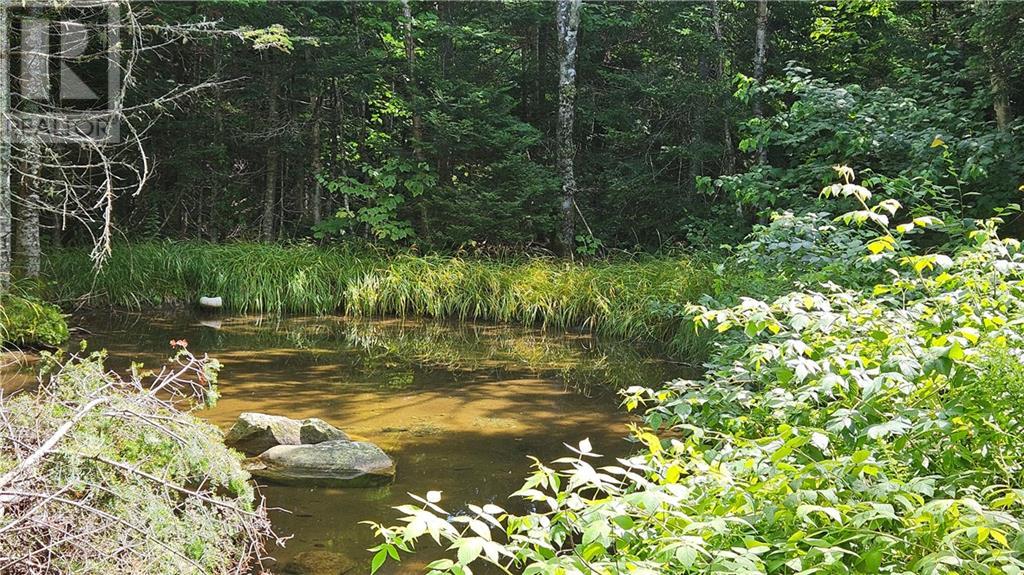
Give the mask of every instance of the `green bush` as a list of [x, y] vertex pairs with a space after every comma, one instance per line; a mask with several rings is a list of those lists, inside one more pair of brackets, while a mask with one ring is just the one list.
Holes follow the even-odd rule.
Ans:
[[493, 504], [450, 515], [438, 506], [438, 492], [399, 508], [404, 516], [399, 527], [375, 526], [383, 541], [376, 549], [375, 567], [410, 550], [423, 535], [448, 544], [455, 557], [432, 562], [429, 573], [471, 574], [474, 562], [490, 562], [508, 573], [551, 574], [635, 573], [828, 574], [1018, 574], [1024, 572], [1024, 435], [1024, 335], [1024, 254], [1018, 241], [997, 236], [997, 220], [980, 222], [955, 253], [918, 253], [905, 238], [932, 220], [888, 226], [893, 204], [873, 201], [847, 170], [847, 183], [831, 190], [856, 199], [862, 208], [838, 219], [876, 228], [864, 260], [889, 267], [889, 279], [868, 290], [847, 289], [828, 281], [766, 301], [748, 298], [726, 308], [689, 307], [697, 326], [721, 332], [703, 381], [673, 380], [659, 389], [635, 388], [625, 391], [627, 407], [645, 409], [645, 421], [632, 434], [642, 448], [636, 456], [600, 465], [588, 441], [581, 442], [574, 455], [538, 468], [516, 495], [530, 503], [526, 514], [511, 513]]
[[9, 293], [0, 295], [0, 344], [57, 346], [67, 340], [69, 336], [67, 324], [59, 308], [33, 297], [16, 295]]
[[757, 164], [745, 172], [720, 177], [716, 183], [733, 197], [754, 210], [789, 209], [798, 212], [820, 209], [816, 191], [833, 177], [832, 166], [841, 163], [856, 164], [868, 180], [902, 202], [911, 215], [920, 212], [977, 216], [1016, 199], [1016, 185], [1024, 174], [1022, 140], [1013, 133], [1020, 127], [997, 131], [988, 119], [990, 100], [969, 97], [956, 64], [947, 60], [950, 54], [939, 51], [928, 56], [932, 62], [921, 70], [898, 69], [898, 85], [873, 87], [837, 83], [813, 76], [809, 70], [790, 64], [784, 77], [770, 79], [758, 87], [748, 80], [741, 83], [738, 95], [744, 100], [760, 96], [774, 113], [765, 118], [753, 118], [745, 123], [740, 149], [748, 152], [766, 146], [770, 163]]

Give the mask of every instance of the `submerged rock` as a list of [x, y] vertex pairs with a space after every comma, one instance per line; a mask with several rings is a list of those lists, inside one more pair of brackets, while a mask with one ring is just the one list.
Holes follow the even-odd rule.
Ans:
[[342, 575], [355, 572], [358, 566], [356, 562], [340, 554], [322, 550], [310, 550], [298, 554], [282, 568], [282, 573], [289, 575]]
[[312, 418], [300, 421], [284, 417], [251, 412], [241, 413], [236, 422], [225, 436], [225, 444], [251, 457], [258, 455], [271, 448], [281, 445], [291, 445], [312, 444], [335, 440], [348, 440], [349, 438], [344, 432], [317, 418]]
[[395, 479], [395, 462], [377, 446], [371, 443], [342, 440], [333, 440], [310, 445], [280, 445], [267, 450], [254, 460], [248, 468], [252, 474], [272, 482], [289, 485], [307, 485], [329, 487], [368, 487], [389, 484]]

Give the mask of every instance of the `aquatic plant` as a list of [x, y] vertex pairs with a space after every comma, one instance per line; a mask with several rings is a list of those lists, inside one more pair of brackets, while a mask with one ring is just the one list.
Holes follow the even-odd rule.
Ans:
[[695, 353], [705, 344], [680, 313], [686, 302], [695, 302], [714, 287], [716, 276], [709, 265], [687, 257], [627, 259], [580, 264], [545, 258], [508, 260], [408, 254], [384, 255], [302, 244], [293, 245], [176, 243], [117, 245], [107, 265], [95, 274], [90, 268], [85, 250], [65, 249], [48, 256], [44, 274], [54, 282], [53, 295], [58, 301], [82, 300], [87, 303], [131, 307], [192, 304], [201, 295], [222, 295], [226, 309], [233, 312], [375, 315], [415, 315], [521, 323], [563, 329], [586, 329], [617, 338], [662, 343], [677, 353]]

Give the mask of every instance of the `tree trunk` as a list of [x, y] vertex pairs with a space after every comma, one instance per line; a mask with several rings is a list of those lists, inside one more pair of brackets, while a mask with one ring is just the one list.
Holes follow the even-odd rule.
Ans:
[[[720, 7], [717, 0], [710, 0], [713, 31], [716, 44], [717, 58], [717, 78], [720, 83], [725, 82], [725, 73], [726, 50], [722, 28]], [[734, 173], [735, 167], [735, 156], [728, 113], [723, 113], [723, 130], [722, 134], [725, 153], [723, 157], [722, 173], [726, 175]]]
[[10, 112], [10, 68], [9, 23], [7, 3], [0, 4], [0, 133], [0, 184], [0, 294], [5, 293], [10, 283], [11, 267], [11, 239], [12, 225], [11, 202], [11, 147], [13, 138], [12, 124], [9, 120]]
[[404, 42], [407, 64], [406, 88], [412, 115], [412, 134], [414, 142], [412, 146], [413, 152], [417, 159], [422, 160], [422, 152], [419, 147], [422, 140], [422, 120], [415, 101], [416, 88], [415, 77], [415, 63], [416, 59], [415, 40], [413, 33], [413, 19], [409, 0], [401, 0], [402, 11], [403, 15]]
[[[446, 80], [451, 69], [454, 58], [454, 46], [451, 36], [450, 25], [451, 27], [453, 6], [450, 1], [446, 0], [437, 3], [438, 16], [441, 26], [440, 46], [438, 51], [441, 80]], [[437, 166], [438, 182], [441, 187], [452, 185], [452, 173], [448, 141], [444, 137], [436, 138], [437, 146]]]
[[307, 206], [309, 212], [307, 222], [315, 226], [322, 222], [321, 210], [322, 200], [320, 177], [322, 162], [320, 115], [321, 99], [318, 95], [315, 101], [315, 109], [313, 113], [313, 121], [311, 139], [312, 148], [311, 169], [311, 191]]
[[[334, 110], [332, 121], [334, 134], [331, 141], [331, 176], [334, 181], [347, 174], [346, 159], [343, 145], [343, 134], [345, 123], [344, 112], [345, 114], [344, 102], [339, 84], [336, 78], [332, 80]], [[346, 214], [350, 213], [350, 203], [348, 194], [342, 194], [343, 207]], [[329, 213], [334, 213], [335, 205], [333, 195], [329, 195]], [[346, 218], [350, 229], [351, 231], [351, 218]]]
[[26, 277], [34, 278], [39, 277], [41, 262], [40, 227], [39, 206], [40, 198], [38, 191], [41, 162], [39, 155], [41, 151], [40, 146], [37, 142], [32, 142], [25, 147], [24, 168], [25, 172], [22, 181], [22, 200], [18, 225], [17, 246], [24, 263], [24, 272]]
[[[755, 39], [755, 53], [753, 75], [758, 87], [762, 86], [765, 78], [765, 67], [767, 58], [768, 28], [769, 11], [768, 0], [757, 0], [757, 15]], [[754, 95], [753, 104], [754, 117], [760, 118], [764, 117], [763, 103], [760, 93]], [[763, 146], [759, 146], [757, 153], [757, 160], [761, 163], [767, 162], [767, 151]]]
[[997, 128], [1002, 131], [1007, 129], [1009, 125], [1013, 120], [1013, 113], [1010, 105], [1009, 92], [1005, 76], [993, 69], [990, 73], [990, 80], [993, 99], [993, 109], [996, 121]]
[[[401, 0], [404, 23], [404, 42], [407, 64], [406, 90], [412, 114], [412, 149], [415, 159], [421, 163], [425, 160], [421, 147], [423, 139], [422, 120], [416, 100], [417, 87], [415, 81], [416, 52], [415, 39], [413, 33], [413, 18], [409, 0]], [[417, 201], [420, 218], [420, 235], [424, 237], [428, 236], [430, 232], [429, 216], [424, 198], [419, 197]]]
[[[274, 226], [277, 182], [279, 154], [277, 137], [272, 137], [267, 140], [265, 170], [266, 176], [261, 233], [261, 237], [264, 242], [270, 242], [274, 240]], [[272, 130], [276, 130], [278, 126], [277, 110], [278, 84], [272, 73], [268, 75], [269, 95], [267, 125]]]
[[54, 211], [52, 219], [52, 226], [51, 244], [53, 248], [60, 249], [63, 245], [63, 227], [64, 223], [61, 214]]
[[574, 252], [575, 200], [577, 189], [574, 170], [575, 145], [573, 137], [575, 118], [577, 48], [581, 0], [558, 0], [556, 16], [560, 51], [559, 82], [559, 105], [556, 137], [557, 143], [557, 165], [562, 185], [562, 201], [561, 206], [562, 220], [561, 240], [563, 249], [571, 256]]
[[[32, 135], [31, 140], [23, 143], [21, 199], [17, 230], [17, 247], [23, 261], [23, 271], [27, 277], [34, 278], [39, 277], [41, 261], [40, 228], [40, 219], [39, 215], [43, 143], [37, 135]], [[21, 81], [22, 88], [30, 97], [45, 98], [49, 92], [47, 68], [49, 63], [46, 52], [48, 38], [46, 24], [43, 20], [31, 19], [22, 23], [22, 65], [27, 74]], [[40, 113], [39, 107], [30, 100], [25, 103], [25, 110], [31, 114]], [[39, 9], [33, 9], [32, 13], [36, 14]]]

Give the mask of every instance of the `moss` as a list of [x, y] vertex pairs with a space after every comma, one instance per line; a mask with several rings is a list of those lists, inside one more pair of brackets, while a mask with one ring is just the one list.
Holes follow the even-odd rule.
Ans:
[[[69, 420], [68, 411], [82, 413], [72, 430], [28, 473], [19, 474], [10, 490], [41, 495], [17, 500], [0, 515], [0, 529], [23, 521], [25, 513], [42, 520], [0, 538], [0, 556], [22, 558], [48, 540], [54, 552], [49, 567], [53, 572], [99, 575], [129, 573], [217, 575], [244, 571], [260, 554], [263, 537], [271, 536], [266, 516], [238, 456], [225, 447], [218, 429], [183, 409], [202, 399], [196, 391], [200, 360], [179, 354], [175, 366], [190, 378], [165, 385], [166, 400], [146, 392], [158, 381], [122, 380], [104, 369], [101, 353], [74, 360], [54, 369], [38, 390], [19, 393], [0, 402], [8, 424], [0, 432], [0, 471], [6, 470], [42, 444]], [[13, 565], [11, 575], [27, 575], [39, 572], [30, 560]], [[102, 409], [84, 410], [83, 406], [102, 398]], [[47, 499], [47, 493], [61, 494], [61, 498]], [[98, 522], [107, 524], [101, 529], [90, 528]]]

